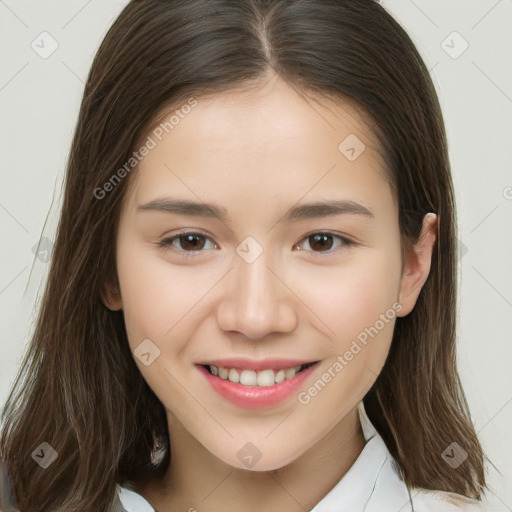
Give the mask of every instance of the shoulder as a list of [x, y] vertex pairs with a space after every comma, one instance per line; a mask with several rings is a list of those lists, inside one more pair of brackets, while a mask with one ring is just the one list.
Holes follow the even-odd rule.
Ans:
[[414, 488], [411, 492], [411, 497], [415, 512], [483, 512], [482, 502], [459, 494], [442, 491], [436, 491]]

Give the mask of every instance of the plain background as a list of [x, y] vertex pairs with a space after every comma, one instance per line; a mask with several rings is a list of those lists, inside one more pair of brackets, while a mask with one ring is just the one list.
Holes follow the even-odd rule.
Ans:
[[[404, 27], [414, 41], [432, 73], [444, 113], [458, 203], [461, 276], [459, 314], [459, 367], [476, 427], [487, 453], [496, 468], [489, 466], [489, 511], [512, 511], [512, 337], [512, 0], [387, 0], [382, 3]], [[65, 165], [85, 80], [97, 47], [111, 24], [127, 2], [111, 0], [29, 0], [0, 0], [0, 113], [1, 117], [0, 228], [1, 239], [0, 264], [0, 405], [4, 404], [32, 330], [37, 306], [45, 279], [60, 202]], [[40, 55], [53, 49], [52, 45], [59, 45], [50, 56]]]

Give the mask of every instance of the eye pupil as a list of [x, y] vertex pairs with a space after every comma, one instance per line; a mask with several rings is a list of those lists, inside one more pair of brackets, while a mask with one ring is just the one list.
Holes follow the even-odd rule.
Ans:
[[[316, 249], [330, 249], [332, 246], [332, 239], [331, 235], [322, 233], [318, 233], [313, 235], [309, 237], [310, 239], [310, 244], [311, 248], [315, 249], [315, 244], [319, 243], [319, 247], [316, 247]], [[329, 240], [330, 238], [330, 242], [329, 244]]]
[[[192, 250], [196, 250], [201, 249], [204, 244], [204, 237], [194, 234], [188, 234], [180, 236], [180, 244], [182, 248]], [[197, 243], [198, 239], [201, 240], [202, 238], [203, 243]], [[186, 247], [189, 242], [192, 246]]]

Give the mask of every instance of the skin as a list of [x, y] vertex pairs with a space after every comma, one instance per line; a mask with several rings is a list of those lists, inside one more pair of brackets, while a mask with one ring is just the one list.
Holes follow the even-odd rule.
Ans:
[[[435, 214], [426, 214], [419, 240], [402, 260], [397, 202], [384, 173], [383, 162], [367, 125], [356, 109], [340, 101], [301, 95], [279, 78], [272, 77], [262, 86], [199, 98], [197, 106], [141, 161], [124, 199], [117, 240], [117, 264], [120, 290], [111, 288], [104, 302], [113, 310], [123, 309], [131, 350], [148, 337], [162, 352], [148, 367], [135, 357], [139, 370], [167, 409], [172, 458], [170, 468], [162, 481], [141, 482], [138, 489], [156, 510], [188, 510], [303, 511], [317, 504], [349, 469], [365, 445], [356, 408], [379, 374], [389, 350], [396, 317], [409, 314], [429, 273], [437, 223]], [[400, 310], [356, 356], [305, 406], [295, 395], [273, 408], [250, 410], [232, 405], [214, 392], [195, 366], [199, 362], [224, 357], [271, 358], [297, 358], [321, 363], [299, 391], [306, 391], [349, 347], [358, 334], [374, 324], [395, 302]], [[291, 206], [330, 199], [355, 201], [371, 210], [375, 217], [347, 213], [286, 223], [280, 220]], [[219, 204], [228, 210], [229, 221], [158, 211], [137, 211], [138, 205], [168, 197]], [[339, 144], [352, 133], [367, 145], [365, 151], [353, 162], [338, 150]], [[248, 235], [254, 238], [264, 250], [256, 260], [248, 264], [235, 250]], [[236, 455], [248, 441], [261, 451], [261, 459], [249, 471]], [[157, 243], [186, 230], [201, 233], [196, 251], [181, 238], [165, 249]], [[334, 233], [323, 248], [308, 236], [320, 232]], [[356, 243], [350, 247], [334, 235], [344, 236]]]

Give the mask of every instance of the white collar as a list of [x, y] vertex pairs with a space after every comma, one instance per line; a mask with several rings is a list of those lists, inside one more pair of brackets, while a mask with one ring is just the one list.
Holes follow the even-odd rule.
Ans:
[[313, 508], [310, 512], [346, 512], [363, 511], [367, 512], [404, 511], [410, 510], [407, 506], [410, 502], [409, 492], [404, 482], [400, 477], [394, 466], [394, 460], [380, 435], [376, 430], [367, 415], [362, 400], [358, 406], [359, 416], [363, 433], [366, 443], [358, 457], [349, 470], [326, 496]]

